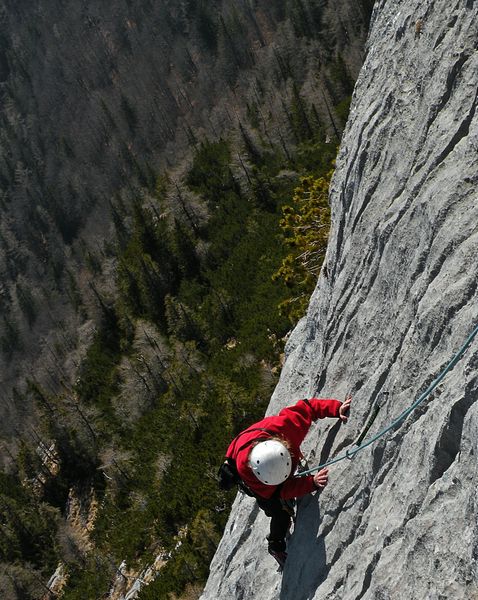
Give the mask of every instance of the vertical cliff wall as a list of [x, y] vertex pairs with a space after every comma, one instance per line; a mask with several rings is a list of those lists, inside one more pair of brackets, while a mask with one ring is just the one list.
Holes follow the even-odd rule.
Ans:
[[[371, 434], [386, 426], [425, 390], [478, 323], [477, 265], [478, 259], [478, 120], [476, 114], [478, 73], [478, 2], [471, 0], [381, 0], [376, 3], [365, 62], [359, 78], [331, 192], [333, 226], [326, 262], [307, 314], [290, 337], [282, 378], [269, 407], [269, 414], [301, 397], [314, 395], [343, 397], [351, 391], [355, 405], [347, 426], [322, 421], [312, 428], [304, 447], [311, 463], [316, 464], [351, 443], [367, 418], [373, 399], [385, 390], [390, 396], [374, 423]], [[331, 468], [329, 485], [322, 494], [305, 497], [299, 504], [297, 524], [289, 543], [289, 560], [281, 577], [266, 550], [267, 521], [252, 499], [238, 495], [223, 538], [211, 566], [211, 574], [202, 599], [255, 599], [320, 600], [478, 598], [477, 564], [478, 548], [477, 529], [478, 339], [440, 385], [402, 425], [349, 461], [342, 461]]]

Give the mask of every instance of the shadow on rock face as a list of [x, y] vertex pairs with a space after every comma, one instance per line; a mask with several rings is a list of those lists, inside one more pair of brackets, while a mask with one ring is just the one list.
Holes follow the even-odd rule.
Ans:
[[286, 566], [283, 574], [280, 600], [308, 600], [314, 597], [318, 588], [327, 576], [328, 570], [326, 559], [325, 543], [318, 533], [320, 523], [319, 494], [307, 496], [300, 500], [298, 505], [297, 518], [294, 531], [288, 543], [288, 556]]

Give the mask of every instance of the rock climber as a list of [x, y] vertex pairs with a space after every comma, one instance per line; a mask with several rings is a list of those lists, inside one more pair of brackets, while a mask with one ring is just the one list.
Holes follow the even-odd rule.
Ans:
[[233, 439], [226, 453], [226, 459], [219, 471], [219, 486], [224, 489], [230, 489], [236, 484], [247, 494], [256, 498], [259, 506], [271, 520], [268, 541], [268, 551], [277, 561], [282, 569], [287, 557], [285, 539], [291, 524], [291, 500], [315, 491], [322, 491], [328, 483], [328, 469], [324, 468], [314, 475], [300, 477], [296, 475], [296, 469], [302, 456], [300, 446], [314, 420], [327, 417], [338, 418], [345, 424], [352, 400], [349, 395], [343, 403], [335, 399], [321, 399], [315, 398], [300, 400], [294, 405], [282, 409], [278, 415], [267, 417], [249, 427]]

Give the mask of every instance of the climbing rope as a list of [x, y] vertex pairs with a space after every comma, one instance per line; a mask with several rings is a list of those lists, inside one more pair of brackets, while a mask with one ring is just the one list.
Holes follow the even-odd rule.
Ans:
[[[450, 370], [455, 366], [478, 333], [478, 324], [462, 346], [439, 375], [430, 385], [418, 398], [415, 402], [404, 411], [387, 426], [371, 438], [363, 443], [360, 443], [369, 427], [364, 429], [361, 435], [357, 438], [358, 446], [347, 449], [345, 453], [330, 460], [320, 465], [296, 474], [299, 478], [308, 475], [328, 466], [336, 463], [345, 459], [350, 459], [362, 450], [369, 446], [382, 437], [400, 423], [416, 408], [426, 399], [439, 384]], [[372, 425], [370, 418], [368, 424]]]

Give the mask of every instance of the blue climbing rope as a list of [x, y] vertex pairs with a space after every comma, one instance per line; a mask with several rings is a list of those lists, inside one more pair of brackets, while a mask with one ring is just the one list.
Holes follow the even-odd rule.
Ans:
[[358, 453], [378, 440], [404, 420], [407, 416], [425, 400], [439, 384], [450, 370], [455, 366], [478, 333], [478, 324], [462, 346], [435, 380], [430, 385], [418, 398], [415, 402], [404, 411], [387, 426], [371, 438], [358, 446], [348, 450], [342, 455], [336, 457], [318, 466], [296, 474], [301, 477], [308, 475], [328, 466], [348, 458], [351, 458]]

